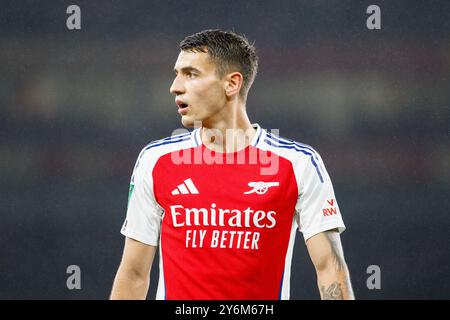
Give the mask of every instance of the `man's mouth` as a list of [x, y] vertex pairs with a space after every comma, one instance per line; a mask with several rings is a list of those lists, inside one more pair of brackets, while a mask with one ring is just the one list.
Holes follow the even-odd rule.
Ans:
[[179, 107], [178, 112], [180, 115], [185, 115], [187, 112], [188, 111], [188, 107], [189, 105], [183, 101], [179, 100], [177, 100], [175, 101], [178, 106]]
[[188, 104], [180, 100], [176, 100], [176, 104], [177, 104], [179, 108], [183, 109], [188, 107]]

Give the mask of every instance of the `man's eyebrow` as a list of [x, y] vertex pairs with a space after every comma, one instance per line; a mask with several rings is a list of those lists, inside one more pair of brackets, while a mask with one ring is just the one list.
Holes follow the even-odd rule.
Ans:
[[[196, 68], [191, 66], [186, 66], [188, 67], [184, 67], [179, 70], [184, 73], [193, 72], [193, 71], [196, 72], [200, 73], [200, 70]], [[175, 67], [173, 72], [178, 73], [178, 71]]]

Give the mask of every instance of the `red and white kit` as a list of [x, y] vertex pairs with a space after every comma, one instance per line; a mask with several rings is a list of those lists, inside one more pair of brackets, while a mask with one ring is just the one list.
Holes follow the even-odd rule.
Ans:
[[132, 176], [127, 214], [121, 234], [149, 245], [159, 246], [160, 269], [157, 299], [289, 299], [291, 264], [294, 242], [297, 228], [301, 231], [305, 240], [318, 233], [335, 228], [342, 232], [345, 228], [335, 196], [330, 178], [318, 153], [309, 146], [271, 134], [255, 123], [256, 134], [246, 148], [234, 153], [220, 153], [209, 150], [201, 142], [199, 129], [183, 134], [152, 142], [141, 151]]

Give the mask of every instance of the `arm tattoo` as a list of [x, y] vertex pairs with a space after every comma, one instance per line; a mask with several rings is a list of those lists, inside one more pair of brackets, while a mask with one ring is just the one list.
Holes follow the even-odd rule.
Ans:
[[345, 273], [345, 277], [342, 282], [338, 281], [334, 282], [326, 288], [325, 286], [321, 286], [320, 289], [322, 296], [324, 300], [338, 300], [344, 298], [344, 292], [349, 296], [353, 298], [353, 293], [347, 268], [345, 262], [343, 251], [339, 236], [339, 233], [336, 232], [337, 230], [326, 232], [326, 233], [331, 249], [332, 259], [333, 265], [335, 269], [338, 273]]
[[341, 284], [337, 282], [333, 282], [329, 287], [325, 289], [325, 285], [321, 287], [322, 299], [325, 300], [343, 300], [343, 293], [341, 289]]

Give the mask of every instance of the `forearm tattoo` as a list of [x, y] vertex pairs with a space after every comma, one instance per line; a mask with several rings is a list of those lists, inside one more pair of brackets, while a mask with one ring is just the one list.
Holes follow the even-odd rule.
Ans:
[[341, 288], [341, 284], [337, 282], [333, 282], [328, 288], [325, 288], [325, 286], [321, 286], [321, 291], [323, 301], [324, 300], [343, 300], [343, 293]]
[[[347, 297], [354, 298], [349, 276], [347, 271], [343, 254], [343, 250], [337, 233], [332, 231], [333, 232], [327, 232], [327, 236], [329, 243], [331, 247], [332, 256], [332, 260], [333, 266], [338, 273], [342, 275], [342, 279], [334, 282], [327, 287], [321, 285], [320, 288], [322, 299], [327, 300], [340, 300], [344, 299], [344, 295]], [[345, 273], [345, 275], [341, 274]]]

